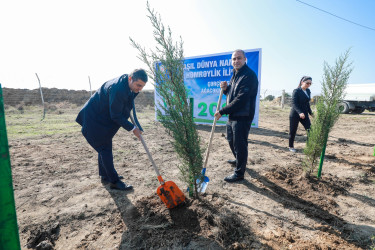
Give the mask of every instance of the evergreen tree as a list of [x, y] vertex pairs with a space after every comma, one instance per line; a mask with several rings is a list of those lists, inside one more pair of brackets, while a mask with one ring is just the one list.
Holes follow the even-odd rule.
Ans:
[[337, 59], [334, 66], [330, 66], [326, 61], [324, 64], [324, 72], [322, 84], [322, 92], [316, 105], [316, 114], [312, 122], [311, 128], [308, 133], [308, 138], [304, 152], [305, 156], [304, 165], [304, 169], [309, 176], [318, 165], [318, 159], [320, 155], [323, 162], [324, 156], [325, 146], [330, 132], [335, 123], [339, 119], [340, 112], [337, 105], [342, 101], [345, 96], [345, 90], [350, 74], [352, 71], [351, 63], [347, 63], [349, 56], [350, 49]]
[[130, 38], [131, 43], [139, 52], [138, 58], [144, 62], [148, 68], [148, 73], [153, 80], [155, 89], [158, 93], [164, 102], [159, 104], [160, 109], [157, 110], [157, 116], [162, 125], [166, 128], [167, 133], [174, 139], [171, 141], [177, 154], [182, 162], [179, 168], [182, 175], [182, 179], [194, 192], [195, 198], [198, 198], [198, 180], [203, 181], [203, 175], [201, 174], [203, 163], [202, 154], [202, 150], [200, 146], [200, 138], [196, 129], [191, 111], [192, 107], [188, 101], [188, 95], [187, 90], [184, 84], [184, 67], [183, 44], [182, 39], [178, 42], [174, 42], [172, 38], [172, 32], [168, 26], [167, 32], [161, 20], [161, 17], [152, 9], [147, 1], [147, 6], [148, 16], [154, 29], [153, 34], [157, 45], [154, 51], [146, 52], [146, 49]]

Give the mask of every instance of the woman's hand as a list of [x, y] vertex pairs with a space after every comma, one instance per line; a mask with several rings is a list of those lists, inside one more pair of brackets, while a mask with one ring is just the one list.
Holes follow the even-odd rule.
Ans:
[[305, 119], [305, 114], [304, 113], [300, 113], [299, 115], [301, 119]]

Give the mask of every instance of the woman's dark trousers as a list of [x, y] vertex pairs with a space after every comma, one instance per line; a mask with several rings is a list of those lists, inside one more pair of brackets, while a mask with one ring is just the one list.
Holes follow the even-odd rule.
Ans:
[[294, 115], [289, 117], [290, 119], [290, 123], [289, 142], [289, 147], [294, 148], [294, 142], [296, 134], [298, 127], [299, 121], [303, 125], [307, 132], [310, 129], [311, 125], [310, 118], [309, 120], [308, 114], [305, 114], [305, 119], [302, 119], [298, 116], [300, 115]]

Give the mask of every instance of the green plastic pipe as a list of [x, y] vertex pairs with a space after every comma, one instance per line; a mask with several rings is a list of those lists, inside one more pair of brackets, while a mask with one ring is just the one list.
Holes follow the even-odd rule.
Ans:
[[0, 249], [13, 250], [21, 249], [20, 246], [19, 235], [17, 223], [16, 213], [13, 189], [11, 170], [8, 141], [7, 137], [4, 108], [2, 88], [0, 83]]
[[321, 174], [324, 160], [326, 147], [327, 141], [328, 139], [328, 135], [326, 135], [324, 141], [323, 149], [322, 149], [319, 165], [317, 176], [319, 179], [321, 176]]
[[[189, 98], [190, 104], [190, 110], [193, 122], [194, 122], [194, 98]], [[188, 189], [187, 188], [189, 195], [189, 197], [193, 197], [194, 195], [194, 184], [192, 183]]]

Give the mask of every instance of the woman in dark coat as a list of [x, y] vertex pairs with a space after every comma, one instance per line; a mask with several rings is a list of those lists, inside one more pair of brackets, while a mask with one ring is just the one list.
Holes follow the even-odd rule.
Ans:
[[292, 98], [292, 106], [289, 118], [290, 118], [290, 122], [289, 145], [289, 150], [292, 152], [297, 152], [294, 148], [294, 141], [298, 126], [299, 122], [303, 125], [306, 130], [310, 130], [311, 124], [309, 117], [309, 114], [312, 115], [312, 111], [310, 106], [311, 94], [309, 88], [312, 83], [312, 78], [308, 76], [303, 76], [299, 84], [298, 88], [293, 91]]

